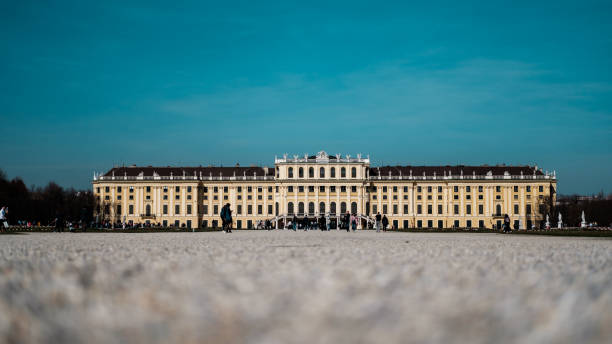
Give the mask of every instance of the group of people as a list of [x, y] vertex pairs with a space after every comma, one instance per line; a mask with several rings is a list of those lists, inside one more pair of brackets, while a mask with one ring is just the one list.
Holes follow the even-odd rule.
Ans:
[[[325, 215], [321, 214], [319, 218], [310, 218], [306, 215], [301, 219], [294, 215], [292, 219], [285, 224], [284, 228], [291, 229], [295, 231], [300, 230], [308, 231], [309, 230], [315, 230], [330, 231], [332, 228], [332, 220], [329, 213]], [[358, 216], [347, 211], [346, 213], [338, 218], [337, 229], [342, 229], [348, 232], [357, 230], [358, 224], [360, 220]], [[232, 233], [232, 226], [233, 224], [232, 213], [229, 202], [221, 208], [220, 215], [222, 226], [222, 230], [227, 233]], [[381, 231], [386, 232], [389, 222], [387, 217], [379, 212], [374, 218], [374, 226], [377, 232]], [[273, 230], [273, 225], [270, 220], [259, 220], [256, 224], [256, 229], [262, 229]]]

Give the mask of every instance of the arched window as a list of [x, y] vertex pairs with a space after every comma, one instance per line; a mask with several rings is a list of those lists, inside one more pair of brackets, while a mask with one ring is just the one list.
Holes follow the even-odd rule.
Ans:
[[315, 204], [313, 202], [309, 202], [308, 207], [308, 214], [310, 215], [314, 215], [315, 211]]
[[343, 167], [341, 169], [341, 178], [346, 178], [346, 169], [347, 168]]
[[497, 216], [501, 215], [501, 205], [497, 204], [499, 205], [496, 205], [496, 215], [499, 215]]
[[331, 178], [335, 178], [336, 176], [335, 172], [335, 168], [333, 166], [330, 170], [330, 176]]
[[351, 213], [353, 214], [357, 214], [358, 212], [357, 208], [357, 204], [356, 202], [352, 202], [351, 205]]
[[325, 178], [325, 171], [324, 167], [321, 167], [320, 170], [320, 178]]
[[146, 206], [146, 216], [150, 216], [151, 214], [151, 207], [148, 203]]
[[290, 167], [288, 169], [288, 178], [293, 178], [293, 169], [294, 168]]
[[294, 213], [294, 206], [292, 202], [289, 202], [287, 206], [287, 214], [289, 215], [293, 215]]
[[319, 207], [319, 212], [320, 216], [321, 214], [325, 214], [325, 204], [324, 202], [320, 202]]
[[351, 178], [357, 178], [357, 172], [356, 167], [352, 167], [351, 172]]
[[345, 214], [347, 210], [347, 207], [346, 202], [341, 202], [340, 208], [341, 210], [341, 214]]
[[275, 204], [275, 215], [278, 216], [279, 214], [279, 204], [277, 201]]
[[302, 167], [300, 167], [298, 171], [299, 171], [298, 174], [299, 178], [304, 178], [304, 171]]
[[331, 202], [330, 205], [330, 214], [332, 214], [332, 215], [336, 213], [336, 204], [335, 202]]
[[315, 168], [311, 167], [310, 166], [308, 174], [309, 178], [314, 178], [314, 169]]
[[304, 204], [303, 202], [299, 202], [298, 205], [298, 213], [299, 215], [303, 215], [305, 213], [304, 210]]

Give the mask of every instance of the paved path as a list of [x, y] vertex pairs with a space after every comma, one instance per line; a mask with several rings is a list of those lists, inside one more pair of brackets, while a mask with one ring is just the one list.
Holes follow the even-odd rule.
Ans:
[[418, 342], [511, 343], [567, 343], [610, 342], [612, 338], [612, 239], [568, 238], [488, 234], [470, 234], [342, 232], [237, 231], [231, 234], [217, 233], [84, 234], [50, 233], [0, 236], [0, 342], [137, 343], [197, 342], [216, 343], [395, 343]]

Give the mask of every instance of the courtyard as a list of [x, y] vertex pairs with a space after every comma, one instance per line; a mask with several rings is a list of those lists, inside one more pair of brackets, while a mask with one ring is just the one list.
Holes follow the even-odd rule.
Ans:
[[583, 238], [463, 233], [403, 233], [292, 231], [277, 230], [196, 233], [33, 233], [0, 236], [0, 342], [11, 343], [116, 343], [120, 342], [143, 343], [192, 342], [221, 343], [292, 343], [455, 342], [604, 343], [612, 340], [612, 241], [608, 238]]

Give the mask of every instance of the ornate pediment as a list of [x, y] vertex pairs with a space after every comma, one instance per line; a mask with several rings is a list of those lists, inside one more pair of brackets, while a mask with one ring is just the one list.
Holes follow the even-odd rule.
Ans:
[[329, 160], [329, 158], [328, 154], [324, 151], [319, 151], [316, 156], [316, 160]]

